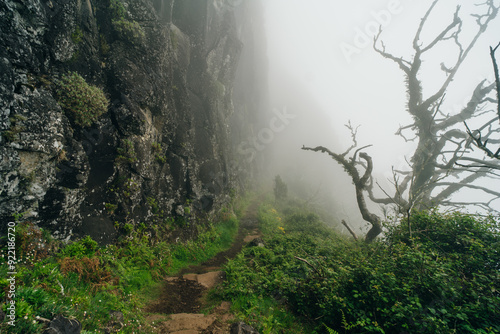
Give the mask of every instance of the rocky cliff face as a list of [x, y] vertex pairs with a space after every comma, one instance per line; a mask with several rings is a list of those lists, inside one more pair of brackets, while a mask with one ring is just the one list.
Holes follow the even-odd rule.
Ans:
[[[181, 224], [187, 232], [197, 218], [210, 215], [223, 205], [234, 191], [237, 173], [230, 162], [235, 160], [230, 141], [230, 118], [234, 111], [232, 96], [235, 73], [243, 45], [238, 36], [233, 7], [222, 1], [192, 0], [2, 0], [0, 4], [0, 159], [0, 220], [5, 221], [15, 215], [49, 229], [60, 238], [69, 238], [75, 234], [88, 234], [103, 242], [110, 242], [125, 224]], [[71, 72], [77, 72], [90, 87], [95, 86], [106, 95], [109, 102], [106, 112], [85, 127], [60, 100], [66, 88], [62, 79]], [[93, 96], [77, 96], [92, 107]]]

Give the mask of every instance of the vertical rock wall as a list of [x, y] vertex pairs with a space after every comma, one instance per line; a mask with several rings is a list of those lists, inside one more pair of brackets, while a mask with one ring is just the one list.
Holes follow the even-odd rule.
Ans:
[[[5, 222], [15, 214], [49, 229], [58, 237], [67, 239], [75, 234], [89, 234], [102, 242], [111, 242], [125, 223], [167, 224], [183, 226], [187, 234], [200, 217], [209, 216], [229, 200], [229, 195], [234, 193], [238, 175], [230, 162], [236, 160], [230, 140], [231, 129], [242, 127], [248, 118], [233, 124], [233, 80], [243, 45], [238, 37], [233, 6], [223, 5], [218, 0], [2, 0], [0, 4], [0, 191], [0, 219]], [[107, 112], [89, 127], [78, 125], [58, 103], [58, 79], [70, 72], [77, 72], [90, 84], [99, 87], [107, 96], [110, 102]]]

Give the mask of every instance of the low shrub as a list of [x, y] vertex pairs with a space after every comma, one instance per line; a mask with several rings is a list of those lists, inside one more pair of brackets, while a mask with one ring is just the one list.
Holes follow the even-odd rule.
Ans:
[[109, 6], [112, 16], [112, 23], [113, 27], [118, 34], [123, 38], [132, 42], [132, 43], [139, 44], [145, 39], [145, 31], [138, 22], [128, 18], [128, 14], [126, 9], [123, 4], [120, 0], [111, 0]]
[[90, 236], [85, 236], [85, 237], [68, 245], [61, 251], [61, 255], [65, 256], [78, 258], [91, 256], [94, 255], [98, 247], [97, 242], [93, 240]]
[[69, 118], [77, 125], [85, 127], [92, 125], [101, 115], [107, 111], [109, 102], [103, 91], [98, 87], [88, 84], [80, 75], [75, 72], [70, 72], [64, 75], [57, 83], [57, 87], [56, 94], [60, 105], [66, 113]]
[[[218, 294], [237, 303], [240, 299], [273, 298], [281, 307], [292, 311], [303, 326], [311, 326], [304, 333], [500, 333], [500, 241], [498, 220], [491, 218], [481, 218], [458, 213], [443, 215], [436, 211], [414, 213], [411, 217], [411, 237], [407, 222], [396, 226], [391, 226], [384, 240], [368, 245], [345, 240], [321, 225], [317, 217], [305, 212], [296, 212], [281, 220], [281, 214], [271, 207], [264, 207], [259, 216], [266, 246], [245, 248], [242, 254], [226, 265], [227, 282]], [[246, 306], [235, 306], [241, 317], [263, 330], [258, 319], [268, 311], [252, 304], [252, 315], [247, 315]], [[287, 333], [286, 326], [276, 324], [269, 333]]]

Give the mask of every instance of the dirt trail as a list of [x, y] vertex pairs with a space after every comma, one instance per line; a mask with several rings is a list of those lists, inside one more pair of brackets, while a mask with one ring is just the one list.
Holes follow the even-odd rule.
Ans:
[[212, 288], [223, 281], [225, 275], [221, 270], [223, 264], [237, 255], [245, 244], [259, 237], [257, 214], [258, 202], [254, 201], [247, 209], [244, 216], [240, 220], [239, 231], [231, 247], [205, 262], [196, 266], [191, 266], [182, 270], [177, 276], [167, 277], [159, 298], [145, 309], [150, 314], [147, 319], [147, 326], [157, 333], [188, 334], [224, 334], [229, 333], [229, 326], [227, 322], [233, 318], [229, 311], [230, 306], [229, 302], [224, 302], [213, 310], [211, 314], [206, 315], [198, 313], [203, 306], [203, 296]]

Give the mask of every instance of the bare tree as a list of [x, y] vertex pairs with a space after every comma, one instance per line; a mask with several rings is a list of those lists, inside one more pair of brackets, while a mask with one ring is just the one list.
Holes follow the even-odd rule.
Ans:
[[[485, 153], [488, 157], [500, 160], [500, 146], [494, 153], [488, 145], [493, 143], [497, 145], [500, 141], [496, 138], [491, 138], [492, 133], [500, 133], [500, 128], [496, 127], [493, 127], [493, 125], [495, 118], [483, 125], [480, 129], [473, 131], [472, 132], [466, 122], [464, 122], [466, 128], [469, 135], [473, 140], [474, 144]], [[500, 45], [500, 43], [494, 48], [490, 46], [490, 56], [492, 61], [495, 78], [495, 84], [497, 96], [497, 113], [499, 124], [500, 122], [500, 78], [498, 66], [496, 60], [495, 53]], [[500, 169], [499, 165], [489, 165], [488, 167], [495, 169]], [[482, 135], [482, 130], [487, 129], [486, 135]]]
[[[372, 176], [373, 166], [372, 158], [361, 150], [367, 147], [357, 148], [356, 129], [349, 125], [354, 144], [344, 153], [337, 154], [321, 146], [315, 148], [303, 147], [304, 150], [327, 153], [337, 162], [342, 165], [354, 182], [358, 207], [364, 219], [372, 225], [366, 236], [366, 242], [372, 241], [382, 230], [379, 216], [370, 211], [366, 204], [365, 195], [374, 203], [396, 206], [399, 212], [409, 215], [412, 209], [425, 209], [436, 205], [453, 206], [475, 205], [489, 210], [494, 199], [500, 198], [500, 193], [479, 184], [475, 181], [485, 177], [499, 177], [493, 172], [491, 167], [500, 165], [496, 162], [485, 163], [483, 159], [469, 157], [473, 140], [463, 128], [463, 122], [478, 117], [483, 117], [489, 112], [486, 107], [494, 101], [490, 94], [494, 89], [495, 83], [490, 84], [483, 80], [477, 84], [466, 106], [455, 114], [445, 114], [441, 109], [448, 87], [479, 38], [486, 30], [489, 24], [497, 15], [499, 7], [491, 0], [478, 5], [482, 13], [472, 15], [478, 28], [470, 41], [464, 42], [461, 35], [463, 22], [460, 16], [460, 5], [456, 9], [450, 23], [429, 41], [422, 41], [421, 34], [438, 0], [435, 0], [422, 18], [412, 42], [413, 54], [411, 61], [387, 52], [385, 44], [380, 39], [382, 30], [375, 36], [373, 46], [376, 52], [385, 58], [395, 62], [404, 73], [406, 79], [407, 97], [407, 111], [412, 117], [413, 123], [400, 127], [396, 133], [406, 141], [416, 142], [416, 149], [408, 163], [409, 168], [405, 170], [393, 169], [393, 190], [386, 190], [379, 187], [385, 196], [379, 197], [374, 196], [374, 186], [379, 184], [375, 183]], [[422, 71], [423, 58], [429, 51], [444, 43], [452, 43], [457, 51], [456, 61], [448, 66], [441, 62], [441, 69], [445, 75], [438, 89], [424, 97], [422, 82], [419, 77]], [[456, 202], [450, 197], [461, 189], [475, 189], [491, 196], [487, 201], [473, 200], [469, 202]], [[354, 150], [353, 156], [347, 158], [348, 154]], [[470, 164], [479, 168], [470, 169]]]

